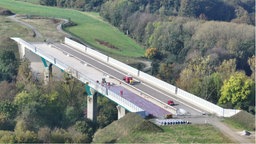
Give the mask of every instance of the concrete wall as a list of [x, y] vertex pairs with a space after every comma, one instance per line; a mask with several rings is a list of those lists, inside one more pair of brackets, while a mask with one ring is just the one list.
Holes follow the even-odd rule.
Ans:
[[71, 46], [76, 49], [80, 51], [85, 52], [87, 47], [79, 43], [75, 42], [74, 41], [70, 39], [65, 37], [64, 42], [66, 44]]
[[117, 68], [118, 69], [122, 70], [123, 71], [125, 70], [126, 73], [131, 75], [135, 77], [138, 76], [138, 70], [128, 65], [114, 59], [109, 57], [109, 62], [107, 63]]
[[175, 86], [172, 85], [163, 81], [152, 76], [146, 73], [140, 71], [139, 76], [140, 79], [147, 82], [147, 83], [151, 83], [150, 84], [155, 86], [161, 89], [174, 94], [175, 92]]
[[[64, 43], [75, 48], [80, 51], [85, 52], [93, 57], [94, 57], [116, 68], [126, 72], [139, 79], [143, 82], [144, 81], [159, 88], [160, 89], [170, 93], [175, 94], [175, 91], [176, 87], [163, 81], [156, 78], [150, 75], [140, 71], [125, 64], [121, 62], [102, 54], [98, 54], [100, 53], [98, 52], [87, 47], [86, 46], [87, 52], [85, 50], [84, 46], [74, 41], [67, 38], [65, 38], [65, 42]], [[230, 117], [240, 111], [236, 110], [224, 109], [216, 105], [196, 96], [185, 91], [181, 89], [178, 89], [177, 94], [178, 97], [181, 98], [189, 103], [199, 107], [204, 110], [208, 112], [213, 113], [219, 116]]]

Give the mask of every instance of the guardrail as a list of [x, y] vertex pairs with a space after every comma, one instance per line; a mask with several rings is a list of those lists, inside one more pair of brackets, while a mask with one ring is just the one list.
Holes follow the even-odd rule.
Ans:
[[178, 96], [189, 103], [200, 107], [204, 110], [208, 112], [216, 114], [218, 116], [229, 117], [239, 112], [241, 110], [228, 109], [224, 109], [214, 104], [194, 95], [183, 90], [172, 85], [163, 81], [143, 72], [136, 69], [121, 62], [116, 60], [97, 51], [85, 46], [70, 39], [65, 37], [64, 43], [74, 48], [91, 56], [114, 67], [120, 70], [124, 71], [133, 76], [143, 81], [150, 83], [158, 88], [174, 95]]
[[103, 86], [98, 83], [94, 80], [88, 77], [77, 70], [76, 70], [71, 66], [66, 64], [60, 60], [51, 55], [45, 53], [36, 47], [19, 38], [11, 38], [14, 40], [18, 43], [25, 48], [42, 57], [48, 61], [49, 62], [55, 65], [79, 80], [84, 83], [88, 83], [90, 87], [91, 87], [100, 93], [104, 95], [110, 99], [111, 100], [121, 105], [126, 109], [131, 112], [135, 112], [145, 116], [145, 111], [139, 107], [115, 93]]

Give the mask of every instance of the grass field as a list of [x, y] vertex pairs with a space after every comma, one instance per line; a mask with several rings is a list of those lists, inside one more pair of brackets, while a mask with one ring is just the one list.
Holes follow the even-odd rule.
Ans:
[[164, 126], [160, 127], [150, 122], [143, 119], [137, 115], [132, 113], [128, 113], [122, 118], [112, 123], [106, 127], [102, 129], [98, 130], [94, 136], [93, 142], [98, 143], [231, 143], [232, 141], [228, 138], [224, 136], [221, 132], [214, 127], [208, 124], [198, 125], [180, 125]]
[[215, 129], [213, 126], [209, 125], [176, 125], [172, 126], [166, 126], [162, 127], [164, 131], [165, 132], [156, 132], [158, 133], [150, 132], [151, 133], [143, 132], [138, 132], [132, 133], [132, 134], [125, 137], [120, 138], [117, 142], [124, 143], [135, 143], [133, 142], [140, 143], [144, 143], [142, 142], [151, 143], [202, 143], [228, 143], [232, 142], [226, 137], [222, 135], [222, 133]]
[[[40, 33], [42, 36], [43, 37], [36, 38], [31, 41], [43, 41], [45, 39], [51, 39], [53, 41], [63, 41], [65, 35], [61, 33], [56, 30], [57, 25], [61, 22], [60, 21], [55, 19], [45, 19], [37, 18], [34, 18], [30, 19], [21, 19], [22, 21], [27, 23], [31, 25], [37, 29]], [[47, 27], [44, 26], [47, 25]]]
[[0, 41], [0, 48], [2, 49], [15, 48], [16, 50], [17, 46], [16, 43], [13, 41], [8, 38], [14, 36], [21, 37], [22, 37], [26, 39], [31, 39], [33, 34], [32, 31], [28, 30], [27, 28], [20, 25], [3, 16], [0, 16], [0, 36], [1, 34]]
[[[64, 18], [69, 19], [79, 25], [72, 27], [65, 28], [67, 29], [65, 30], [76, 36], [80, 38], [87, 43], [92, 46], [98, 49], [102, 52], [107, 54], [114, 55], [133, 57], [140, 57], [144, 55], [144, 49], [133, 40], [124, 34], [114, 27], [107, 23], [102, 21], [99, 16], [95, 13], [90, 13], [77, 11], [75, 10], [58, 8], [54, 7], [48, 7], [19, 1], [11, 0], [0, 0], [0, 7], [6, 8], [18, 14], [36, 15], [41, 16], [47, 17]], [[107, 43], [115, 48], [111, 48], [100, 43], [99, 41]]]

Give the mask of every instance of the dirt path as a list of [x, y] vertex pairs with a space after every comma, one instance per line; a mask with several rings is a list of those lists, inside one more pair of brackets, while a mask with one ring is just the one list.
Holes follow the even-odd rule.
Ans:
[[61, 23], [57, 25], [57, 30], [61, 33], [69, 37], [73, 37], [73, 36], [62, 29], [62, 25], [63, 25], [69, 22], [67, 19], [58, 19], [62, 21]]
[[151, 67], [151, 62], [149, 61], [144, 60], [140, 60], [138, 61], [142, 63], [146, 66], [143, 68], [143, 71], [148, 71]]
[[33, 33], [33, 37], [38, 38], [43, 38], [42, 34], [33, 26], [20, 20], [15, 16], [17, 15], [11, 15], [13, 16], [8, 16], [8, 18], [12, 20], [25, 26], [32, 30], [34, 34]]
[[232, 129], [226, 125], [222, 122], [221, 122], [219, 118], [211, 118], [207, 120], [210, 121], [208, 122], [217, 128], [224, 134], [232, 140], [237, 143], [244, 143], [242, 144], [247, 143], [254, 143], [255, 141], [253, 142], [253, 139], [248, 138], [251, 136], [243, 136], [241, 135], [233, 129]]
[[209, 116], [205, 115], [204, 116], [194, 117], [182, 117], [182, 116], [179, 118], [192, 122], [192, 124], [207, 124], [207, 123], [212, 125], [217, 129], [224, 135], [230, 139], [235, 143], [243, 143], [241, 144], [248, 143], [255, 143], [255, 135], [254, 131], [250, 136], [244, 136], [240, 135], [240, 134], [237, 129], [236, 131], [235, 129], [228, 126], [223, 122], [222, 123], [222, 118], [217, 117], [213, 116]]

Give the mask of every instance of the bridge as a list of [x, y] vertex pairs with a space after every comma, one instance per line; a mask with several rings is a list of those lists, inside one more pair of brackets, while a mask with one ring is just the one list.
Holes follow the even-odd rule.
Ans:
[[[65, 38], [64, 43], [30, 42], [26, 42], [20, 38], [11, 38], [18, 43], [20, 57], [24, 58], [27, 50], [41, 57], [45, 68], [44, 78], [46, 83], [50, 79], [51, 67], [54, 65], [84, 83], [88, 95], [87, 100], [87, 117], [90, 119], [95, 120], [96, 116], [97, 97], [95, 94], [96, 92], [100, 93], [119, 105], [117, 106], [118, 112], [118, 119], [124, 116], [126, 111], [134, 112], [144, 117], [151, 115], [158, 117], [163, 117], [168, 114], [179, 115], [189, 115], [196, 116], [206, 114], [214, 114], [223, 117], [229, 117], [239, 112], [239, 110], [227, 109], [222, 108], [172, 85], [158, 79], [150, 75], [131, 67], [125, 64], [88, 47], [72, 40], [68, 38]], [[135, 78], [136, 84], [132, 85], [127, 84], [122, 80], [123, 76], [129, 74]], [[173, 100], [176, 105], [172, 106], [167, 105], [167, 100]]]

